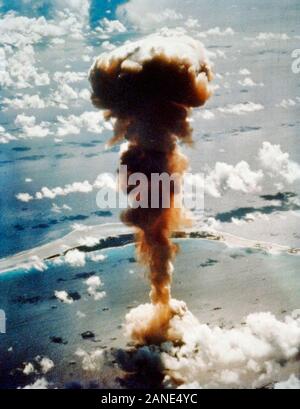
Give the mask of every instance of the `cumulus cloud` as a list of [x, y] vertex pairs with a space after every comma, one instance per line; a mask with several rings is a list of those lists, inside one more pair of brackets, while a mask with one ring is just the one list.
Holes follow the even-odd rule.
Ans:
[[293, 374], [291, 374], [289, 378], [285, 381], [279, 382], [274, 385], [274, 389], [300, 389], [300, 379], [299, 379]]
[[79, 134], [80, 130], [83, 129], [87, 130], [89, 132], [94, 133], [101, 134], [106, 126], [104, 123], [103, 113], [99, 112], [91, 111], [86, 111], [79, 115], [71, 115], [67, 117], [59, 116], [57, 118], [58, 124], [58, 128], [57, 132], [58, 136], [64, 136], [70, 134]]
[[106, 292], [104, 291], [99, 291], [99, 288], [103, 286], [103, 284], [101, 281], [100, 277], [96, 276], [90, 276], [86, 281], [86, 285], [88, 286], [87, 291], [89, 295], [93, 297], [95, 301], [99, 300], [106, 296]]
[[48, 381], [43, 377], [39, 379], [38, 379], [33, 383], [25, 386], [23, 389], [48, 389], [49, 385]]
[[234, 31], [231, 27], [227, 27], [227, 28], [223, 30], [219, 27], [214, 27], [207, 30], [208, 31], [199, 32], [197, 35], [202, 38], [206, 38], [208, 36], [217, 36], [221, 37], [226, 36], [232, 36], [236, 33]]
[[86, 72], [66, 71], [56, 71], [53, 75], [53, 80], [61, 84], [68, 83], [72, 83], [79, 82], [85, 79], [87, 76]]
[[45, 101], [37, 94], [33, 95], [26, 94], [21, 96], [17, 96], [16, 98], [5, 98], [3, 99], [3, 103], [8, 106], [15, 109], [42, 109], [46, 107]]
[[[57, 186], [53, 188], [49, 188], [45, 186], [41, 188], [41, 190], [35, 193], [34, 197], [28, 193], [18, 193], [16, 196], [17, 199], [24, 202], [28, 202], [33, 199], [40, 200], [47, 198], [48, 199], [54, 199], [58, 196], [66, 196], [73, 193], [82, 193], [86, 194], [91, 192], [95, 189], [107, 188], [112, 190], [116, 190], [117, 186], [117, 178], [107, 172], [102, 174], [98, 175], [93, 184], [86, 180], [82, 182], [73, 182], [73, 183], [64, 185], [63, 187]], [[68, 206], [65, 205], [61, 208], [54, 206], [53, 211], [59, 212], [63, 209], [70, 210]]]
[[297, 105], [296, 101], [290, 98], [288, 99], [284, 99], [276, 106], [281, 107], [287, 109], [287, 108], [296, 106]]
[[249, 77], [245, 77], [243, 80], [239, 80], [238, 83], [242, 86], [247, 87], [264, 86], [264, 84], [262, 83], [257, 83]]
[[23, 202], [27, 202], [26, 203], [33, 199], [33, 195], [32, 197], [29, 193], [18, 193], [16, 196], [17, 199]]
[[296, 162], [290, 159], [289, 153], [281, 151], [281, 145], [274, 144], [274, 145], [269, 142], [265, 141], [259, 151], [258, 156], [260, 161], [262, 165], [269, 173], [273, 177], [280, 176], [286, 183], [291, 184], [300, 178], [300, 165]]
[[[166, 375], [164, 382], [167, 387], [192, 385], [203, 388], [261, 388], [280, 376], [283, 361], [286, 367], [296, 358], [300, 348], [300, 319], [287, 316], [282, 320], [278, 320], [275, 316], [268, 312], [253, 313], [246, 317], [243, 324], [230, 329], [200, 323], [187, 309], [181, 316], [177, 315], [171, 320], [168, 332], [168, 341], [157, 347], [156, 352], [160, 354], [160, 358]], [[126, 328], [130, 335], [137, 325], [144, 325], [142, 317], [149, 316], [149, 309], [155, 309], [149, 303], [131, 310], [126, 317]], [[154, 354], [153, 349], [147, 347], [150, 358]], [[180, 302], [172, 300], [174, 305]]]
[[78, 348], [75, 353], [75, 355], [82, 359], [82, 366], [83, 370], [88, 371], [100, 371], [102, 366], [104, 363], [104, 351], [101, 349], [97, 349], [93, 351], [89, 352], [87, 352], [80, 348]]
[[84, 266], [86, 261], [85, 258], [85, 253], [78, 250], [79, 249], [75, 249], [67, 252], [65, 256], [65, 262], [73, 267], [80, 267]]
[[232, 223], [239, 226], [247, 223], [251, 223], [256, 221], [259, 220], [269, 221], [269, 216], [263, 213], [256, 211], [258, 212], [248, 213], [242, 218], [238, 218], [232, 217], [231, 220]]
[[106, 259], [106, 256], [102, 254], [98, 254], [92, 253], [89, 255], [89, 259], [94, 262], [97, 262], [102, 261]]
[[288, 40], [291, 38], [285, 33], [280, 33], [264, 32], [260, 32], [256, 37], [256, 39], [260, 41], [273, 40]]
[[26, 363], [24, 369], [23, 368], [23, 372], [25, 375], [29, 375], [35, 372], [35, 370], [33, 364], [29, 362], [30, 363]]
[[253, 112], [259, 111], [264, 109], [264, 106], [261, 104], [259, 104], [251, 102], [247, 102], [245, 103], [240, 103], [235, 105], [231, 104], [228, 105], [224, 107], [220, 107], [219, 106], [218, 111], [225, 114], [230, 114], [241, 115]]
[[103, 43], [101, 45], [104, 50], [110, 51], [116, 48], [116, 45], [107, 40], [105, 41], [103, 41]]
[[59, 206], [55, 203], [53, 203], [51, 209], [52, 212], [56, 213], [60, 213], [64, 210], [66, 210], [71, 211], [72, 209], [71, 207], [66, 204], [64, 204], [61, 206]]
[[126, 27], [118, 20], [110, 20], [106, 18], [104, 18], [100, 21], [101, 27], [96, 28], [98, 32], [100, 32], [108, 34], [115, 33], [123, 33], [127, 31]]
[[90, 4], [89, 0], [53, 0], [55, 4], [58, 9], [69, 9], [72, 11], [82, 15], [86, 15], [87, 14], [89, 10]]
[[36, 199], [40, 200], [44, 198], [53, 199], [58, 196], [65, 196], [71, 193], [88, 193], [92, 191], [93, 190], [93, 186], [91, 185], [89, 181], [86, 180], [82, 182], [74, 182], [70, 184], [68, 184], [63, 187], [59, 187], [59, 186], [52, 189], [50, 189], [47, 187], [43, 187], [40, 191], [35, 194]]
[[68, 304], [72, 304], [74, 300], [73, 300], [65, 290], [61, 290], [61, 291], [56, 290], [54, 293], [55, 297], [61, 301], [62, 302]]
[[117, 183], [116, 178], [112, 175], [108, 173], [105, 173], [98, 175], [96, 179], [93, 184], [94, 188], [96, 189], [100, 189], [105, 187], [110, 189], [112, 190], [116, 190], [117, 188]]
[[241, 69], [239, 70], [239, 74], [244, 76], [248, 76], [252, 73], [246, 68]]
[[149, 31], [156, 28], [167, 27], [173, 27], [184, 26], [190, 30], [197, 30], [197, 35], [204, 37], [208, 35], [219, 36], [233, 35], [234, 33], [233, 29], [229, 27], [226, 28], [214, 27], [204, 32], [199, 32], [199, 22], [194, 18], [193, 7], [191, 4], [187, 8], [183, 1], [177, 0], [153, 0], [149, 1], [145, 0], [131, 0], [118, 6], [117, 11], [117, 15], [121, 21], [125, 22], [128, 25], [132, 25], [136, 28], [143, 31]]
[[36, 357], [37, 362], [39, 363], [41, 372], [44, 374], [48, 373], [50, 370], [54, 368], [54, 363], [50, 358], [46, 357]]
[[98, 238], [91, 236], [87, 236], [83, 237], [80, 237], [78, 240], [79, 245], [83, 246], [92, 247], [99, 243], [99, 238]]
[[13, 140], [16, 140], [16, 137], [6, 132], [5, 128], [0, 125], [0, 143], [4, 144], [8, 143]]
[[53, 370], [54, 365], [53, 361], [50, 358], [46, 357], [42, 357], [38, 355], [38, 356], [35, 357], [35, 363], [39, 364], [38, 365], [38, 368], [31, 363], [27, 363], [24, 368], [23, 373], [27, 375], [34, 373], [40, 373], [44, 374], [48, 373], [52, 368]]
[[[0, 36], [3, 47], [0, 48], [0, 85], [3, 87], [10, 87], [17, 89], [30, 88], [34, 86], [44, 86], [49, 84], [50, 80], [48, 72], [37, 67], [39, 61], [37, 61], [34, 47], [43, 41], [49, 41], [55, 45], [63, 43], [66, 40], [62, 37], [67, 37], [68, 41], [73, 40], [83, 39], [83, 33], [87, 25], [87, 21], [89, 6], [89, 0], [73, 0], [69, 1], [61, 0], [53, 0], [55, 4], [55, 19], [49, 20], [42, 16], [37, 18], [31, 18], [11, 12], [2, 15], [0, 25]], [[27, 103], [33, 103], [28, 100]]]
[[21, 266], [23, 268], [26, 270], [32, 270], [30, 269], [36, 270], [42, 272], [48, 269], [47, 265], [39, 256], [35, 255], [34, 255], [29, 258], [28, 262]]
[[[139, 29], [146, 30], [166, 24], [171, 25], [172, 23], [176, 23], [183, 18], [183, 14], [178, 11], [176, 6], [174, 7], [171, 6], [169, 1], [163, 0], [154, 0], [150, 2], [142, 0], [132, 0], [121, 5], [117, 9], [117, 14], [119, 18], [129, 24], [133, 25]], [[141, 16], [144, 18], [141, 21]]]
[[[20, 46], [15, 52], [13, 47], [6, 47], [2, 54], [4, 53], [4, 57], [6, 60], [5, 69], [2, 69], [1, 79], [2, 85], [8, 87], [13, 87], [16, 89], [31, 88], [33, 85], [38, 86], [48, 85], [50, 81], [49, 76], [47, 72], [41, 72], [35, 68], [36, 62], [34, 48], [30, 43], [24, 46]], [[3, 41], [3, 37], [1, 34], [1, 27], [0, 30], [1, 40]], [[24, 38], [23, 34], [21, 37]]]
[[33, 116], [27, 116], [23, 114], [18, 114], [15, 120], [15, 125], [21, 128], [22, 132], [19, 136], [22, 138], [32, 138], [37, 137], [41, 138], [45, 137], [49, 135], [50, 131], [48, 127], [49, 124], [45, 122], [41, 122], [38, 126], [36, 123], [36, 118]]
[[204, 184], [205, 192], [214, 197], [220, 197], [222, 193], [230, 189], [243, 192], [244, 193], [255, 193], [261, 191], [260, 183], [263, 178], [263, 172], [260, 170], [256, 171], [252, 171], [248, 163], [244, 161], [241, 161], [234, 166], [223, 162], [217, 162], [213, 170], [205, 177]]
[[67, 109], [70, 102], [74, 103], [75, 102], [76, 102], [79, 97], [79, 95], [77, 91], [73, 89], [70, 85], [65, 82], [58, 86], [58, 87], [54, 93], [50, 95], [50, 105], [56, 105], [63, 109]]

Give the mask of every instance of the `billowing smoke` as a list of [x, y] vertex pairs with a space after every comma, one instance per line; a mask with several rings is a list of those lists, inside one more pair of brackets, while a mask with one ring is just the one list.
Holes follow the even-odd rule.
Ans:
[[[115, 118], [114, 136], [109, 143], [113, 144], [125, 138], [128, 142], [128, 149], [121, 154], [121, 164], [127, 166], [128, 177], [137, 172], [144, 174], [149, 182], [153, 173], [172, 175], [177, 175], [179, 182], [188, 165], [187, 160], [180, 152], [177, 144], [178, 140], [189, 145], [192, 141], [189, 117], [191, 108], [203, 105], [210, 96], [209, 82], [212, 76], [210, 67], [203, 45], [187, 36], [162, 36], [152, 35], [143, 40], [125, 45], [108, 53], [104, 53], [97, 58], [90, 71], [90, 80], [92, 87], [92, 101], [95, 106], [106, 111], [106, 118]], [[122, 215], [123, 222], [135, 228], [137, 248], [140, 261], [148, 267], [150, 272], [151, 288], [150, 298], [152, 303], [136, 313], [131, 321], [130, 334], [137, 343], [156, 343], [166, 339], [170, 319], [185, 309], [184, 303], [171, 301], [170, 289], [172, 272], [172, 263], [177, 251], [177, 246], [170, 240], [171, 232], [184, 224], [186, 220], [183, 210], [175, 205], [176, 183], [171, 184], [169, 206], [164, 206], [160, 196], [157, 208], [151, 208], [151, 201], [153, 194], [150, 183], [147, 183], [147, 206], [127, 209]], [[128, 184], [128, 178], [124, 184], [128, 195], [135, 187]]]

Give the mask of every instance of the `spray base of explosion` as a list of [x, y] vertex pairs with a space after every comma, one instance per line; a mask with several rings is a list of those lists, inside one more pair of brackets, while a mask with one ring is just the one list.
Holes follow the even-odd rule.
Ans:
[[[263, 388], [300, 389], [299, 371], [300, 331], [300, 310], [296, 310], [282, 320], [278, 320], [271, 312], [262, 312], [249, 314], [242, 323], [232, 328], [223, 328], [200, 323], [197, 319], [187, 308], [184, 302], [172, 299], [171, 305], [181, 313], [174, 316], [169, 323], [168, 334], [169, 340], [158, 345], [132, 345], [126, 349], [114, 350], [106, 354], [103, 350], [97, 349], [91, 352], [80, 351], [79, 355], [82, 359], [83, 369], [99, 379], [110, 371], [112, 366], [117, 367], [118, 377], [112, 380], [108, 386], [112, 388], [167, 388], [210, 389], [243, 388]], [[126, 317], [125, 328], [127, 336], [132, 337], [137, 327], [150, 324], [144, 320], [152, 320], [156, 313], [156, 306], [152, 304], [143, 304], [129, 311]]]

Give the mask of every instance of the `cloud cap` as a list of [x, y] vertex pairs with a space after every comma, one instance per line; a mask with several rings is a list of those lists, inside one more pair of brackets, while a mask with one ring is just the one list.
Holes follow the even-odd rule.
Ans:
[[90, 70], [89, 78], [93, 89], [92, 100], [96, 107], [110, 110], [114, 116], [127, 115], [135, 115], [149, 105], [158, 101], [163, 101], [181, 105], [189, 108], [203, 105], [211, 93], [209, 85], [212, 75], [209, 61], [204, 47], [201, 42], [184, 35], [169, 36], [157, 35], [152, 35], [139, 41], [127, 43], [121, 47], [110, 52], [101, 54], [95, 61]]

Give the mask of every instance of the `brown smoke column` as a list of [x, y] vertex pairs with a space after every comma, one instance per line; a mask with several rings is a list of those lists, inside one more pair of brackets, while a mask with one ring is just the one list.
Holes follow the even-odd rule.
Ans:
[[[208, 83], [212, 75], [202, 44], [186, 36], [172, 37], [150, 36], [144, 40], [126, 45], [109, 53], [102, 54], [95, 62], [90, 71], [90, 80], [92, 87], [92, 101], [95, 106], [106, 111], [106, 118], [115, 118], [114, 134], [111, 145], [125, 138], [129, 142], [128, 148], [121, 156], [121, 165], [127, 165], [128, 177], [133, 173], [140, 172], [146, 175], [149, 182], [152, 174], [165, 172], [169, 175], [176, 173], [182, 176], [187, 169], [188, 163], [186, 158], [181, 154], [177, 145], [178, 140], [187, 143], [192, 143], [190, 124], [188, 120], [191, 108], [203, 105], [210, 95]], [[159, 208], [130, 208], [122, 214], [122, 221], [136, 230], [137, 251], [140, 261], [149, 267], [151, 286], [150, 300], [156, 309], [147, 327], [132, 334], [137, 343], [159, 342], [165, 339], [169, 321], [175, 313], [170, 304], [171, 299], [170, 288], [172, 272], [172, 263], [178, 248], [170, 239], [172, 231], [179, 228], [184, 222], [184, 214], [181, 208], [174, 208], [174, 184], [170, 192], [170, 208], [164, 208], [160, 199]], [[148, 196], [149, 206], [151, 202], [151, 186], [148, 182], [149, 189]], [[127, 194], [135, 187], [127, 185]]]

